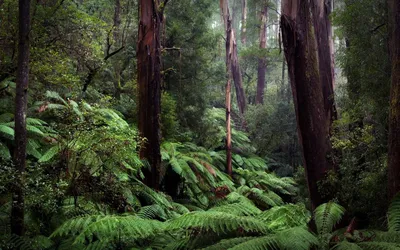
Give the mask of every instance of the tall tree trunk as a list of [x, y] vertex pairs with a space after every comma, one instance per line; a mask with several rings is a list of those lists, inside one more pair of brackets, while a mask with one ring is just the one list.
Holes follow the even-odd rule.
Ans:
[[18, 173], [18, 177], [16, 182], [12, 199], [11, 220], [11, 233], [20, 236], [24, 234], [24, 206], [23, 175], [26, 165], [26, 156], [27, 134], [26, 124], [27, 106], [27, 101], [29, 78], [29, 57], [30, 53], [29, 44], [30, 18], [30, 0], [19, 0], [19, 39], [18, 64], [16, 84], [15, 113], [15, 140], [14, 157], [13, 159], [15, 167]]
[[232, 29], [232, 23], [230, 18], [228, 6], [226, 0], [221, 0], [220, 3], [221, 11], [225, 26], [226, 40], [226, 76], [225, 95], [226, 121], [226, 173], [231, 176], [232, 174], [232, 156], [231, 133], [231, 91], [232, 69], [232, 59], [234, 47], [234, 33]]
[[244, 47], [246, 44], [247, 36], [246, 31], [247, 33], [247, 0], [242, 0], [242, 13], [241, 30], [241, 42]]
[[168, 0], [161, 2], [158, 0], [152, 1], [144, 0], [140, 0], [139, 5], [139, 14], [140, 18], [138, 34], [137, 56], [138, 78], [139, 104], [139, 129], [140, 135], [146, 138], [146, 143], [141, 147], [140, 154], [140, 158], [146, 158], [150, 165], [150, 171], [145, 171], [145, 183], [154, 188], [158, 189], [160, 181], [160, 173], [161, 155], [160, 151], [161, 137], [160, 121], [161, 105], [161, 66], [161, 26], [164, 8]]
[[[237, 49], [237, 45], [234, 31], [231, 27], [231, 40], [232, 44], [231, 51], [232, 49], [231, 62], [231, 67], [232, 77], [234, 82], [237, 100], [238, 106], [243, 120], [243, 116], [246, 109], [246, 99], [243, 87], [241, 71], [238, 58]], [[225, 30], [227, 30], [228, 22], [230, 19], [229, 9], [227, 0], [220, 0], [220, 6], [223, 19], [224, 23]]]
[[329, 159], [330, 150], [329, 143], [329, 128], [326, 122], [326, 118], [324, 110], [324, 103], [321, 80], [319, 73], [317, 46], [316, 40], [314, 36], [313, 24], [310, 11], [310, 0], [282, 0], [282, 11], [281, 24], [284, 49], [287, 62], [295, 107], [297, 122], [299, 142], [302, 146], [303, 150], [303, 162], [305, 169], [312, 207], [315, 208], [327, 199], [321, 195], [318, 189], [317, 183], [325, 178], [328, 171], [332, 169], [332, 164]]
[[[267, 61], [265, 57], [262, 52], [262, 57], [258, 59], [258, 74], [257, 87], [256, 100], [256, 104], [263, 104], [264, 102], [264, 94], [265, 86]], [[259, 40], [260, 44], [259, 46], [263, 53], [266, 48], [266, 40], [267, 26], [268, 10], [268, 6], [266, 1], [262, 7], [261, 13], [260, 34]]]
[[390, 105], [389, 136], [388, 163], [388, 169], [389, 199], [393, 198], [396, 194], [400, 192], [400, 0], [388, 0], [389, 18], [389, 30], [390, 52], [392, 66], [391, 87]]
[[315, 34], [317, 40], [318, 50], [318, 57], [320, 75], [324, 99], [324, 106], [327, 117], [328, 124], [331, 128], [333, 121], [337, 119], [337, 113], [334, 98], [334, 72], [332, 26], [329, 17], [332, 5], [330, 0], [312, 0], [311, 5]]

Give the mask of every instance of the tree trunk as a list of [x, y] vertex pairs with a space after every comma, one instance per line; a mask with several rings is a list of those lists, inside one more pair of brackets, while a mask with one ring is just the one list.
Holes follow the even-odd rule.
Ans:
[[29, 44], [30, 18], [30, 0], [19, 0], [19, 38], [18, 61], [17, 77], [16, 82], [15, 115], [15, 140], [14, 157], [13, 159], [15, 167], [18, 173], [18, 177], [16, 182], [12, 199], [11, 220], [11, 233], [20, 236], [24, 234], [24, 206], [23, 175], [26, 165], [26, 156], [27, 134], [26, 123], [27, 101], [29, 78], [29, 57], [30, 53]]
[[141, 136], [146, 138], [146, 143], [140, 148], [140, 157], [147, 159], [150, 165], [150, 171], [145, 171], [145, 183], [158, 190], [160, 181], [160, 173], [161, 155], [160, 151], [161, 137], [160, 121], [161, 103], [161, 45], [160, 41], [162, 17], [164, 8], [168, 0], [161, 3], [159, 0], [152, 1], [144, 0], [140, 0], [139, 6], [140, 24], [139, 22], [137, 53], [138, 81], [139, 101], [139, 131]]
[[246, 44], [247, 36], [246, 31], [247, 33], [247, 26], [246, 28], [247, 22], [247, 0], [242, 0], [242, 14], [241, 31], [241, 42], [244, 47]]
[[258, 59], [258, 74], [257, 87], [256, 100], [256, 104], [263, 104], [264, 102], [264, 93], [265, 87], [266, 73], [267, 61], [263, 53], [265, 51], [266, 47], [266, 36], [268, 12], [268, 6], [265, 2], [263, 7], [262, 5], [261, 17], [260, 30], [260, 37], [259, 39], [260, 43], [259, 47], [262, 52], [262, 57]]
[[[232, 77], [234, 82], [237, 100], [238, 106], [243, 119], [244, 113], [246, 109], [246, 99], [243, 87], [241, 71], [238, 59], [236, 39], [234, 30], [231, 27], [231, 40], [232, 44], [231, 51], [231, 67]], [[220, 0], [220, 6], [224, 23], [225, 31], [227, 30], [228, 26], [228, 22], [230, 19], [228, 4], [228, 0]], [[242, 123], [245, 124], [245, 122]]]
[[318, 57], [320, 75], [324, 99], [324, 106], [327, 117], [328, 124], [331, 128], [333, 121], [337, 119], [337, 115], [334, 97], [334, 73], [333, 50], [332, 26], [329, 17], [331, 10], [331, 0], [311, 0], [311, 7], [314, 25], [315, 35], [318, 47]]
[[388, 0], [389, 18], [389, 29], [390, 53], [392, 66], [391, 87], [390, 105], [389, 136], [388, 163], [388, 170], [389, 198], [392, 199], [396, 194], [400, 192], [400, 42], [400, 0]]
[[234, 34], [232, 28], [232, 23], [230, 18], [228, 6], [226, 0], [221, 0], [220, 3], [221, 11], [225, 26], [226, 38], [226, 73], [225, 98], [226, 104], [225, 102], [226, 114], [226, 173], [231, 176], [232, 174], [232, 155], [231, 134], [231, 91], [232, 69], [231, 65], [232, 63], [232, 59], [234, 47]]
[[297, 120], [299, 142], [302, 146], [303, 150], [303, 163], [305, 168], [312, 207], [313, 209], [327, 200], [321, 194], [318, 189], [317, 183], [325, 178], [328, 171], [332, 169], [332, 164], [329, 159], [330, 150], [329, 131], [324, 110], [324, 103], [321, 80], [319, 73], [317, 43], [314, 34], [310, 10], [310, 0], [282, 0], [282, 12], [281, 23], [283, 42], [289, 73]]

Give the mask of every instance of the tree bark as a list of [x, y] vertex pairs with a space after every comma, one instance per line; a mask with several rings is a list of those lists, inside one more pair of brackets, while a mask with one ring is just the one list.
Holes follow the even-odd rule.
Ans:
[[231, 133], [231, 93], [232, 67], [232, 59], [234, 47], [234, 33], [232, 29], [232, 23], [229, 14], [228, 6], [226, 1], [220, 0], [222, 16], [224, 20], [226, 36], [226, 79], [225, 92], [226, 124], [226, 173], [232, 177], [232, 154]]
[[241, 31], [241, 42], [244, 47], [246, 45], [247, 37], [247, 26], [247, 0], [242, 0], [242, 14]]
[[329, 158], [330, 151], [329, 132], [329, 127], [327, 126], [324, 108], [324, 101], [321, 80], [319, 73], [317, 42], [314, 35], [313, 24], [310, 11], [310, 0], [282, 0], [282, 12], [281, 23], [283, 42], [289, 73], [297, 120], [299, 142], [302, 146], [303, 152], [303, 162], [306, 172], [307, 182], [311, 200], [312, 209], [327, 201], [327, 197], [323, 197], [318, 189], [318, 182], [324, 179], [328, 171], [332, 169], [332, 164]]
[[389, 127], [389, 137], [388, 160], [388, 190], [389, 198], [391, 199], [400, 192], [400, 42], [400, 0], [388, 0], [389, 18], [389, 33], [390, 55], [392, 65], [391, 88], [390, 104]]
[[[258, 59], [258, 74], [257, 87], [256, 100], [256, 104], [263, 104], [264, 102], [264, 95], [266, 76], [267, 65], [267, 61], [264, 55], [262, 55], [262, 57]], [[260, 39], [259, 37], [260, 44], [259, 46], [261, 51], [264, 51], [266, 48], [266, 40], [267, 26], [268, 10], [268, 6], [266, 2], [265, 1], [264, 6], [262, 6], [261, 14], [260, 33]]]
[[24, 233], [24, 206], [23, 175], [26, 165], [26, 156], [27, 134], [26, 124], [27, 102], [29, 78], [29, 58], [30, 54], [29, 43], [30, 19], [30, 0], [19, 0], [19, 39], [18, 64], [16, 84], [15, 115], [14, 119], [15, 123], [15, 144], [13, 161], [18, 174], [17, 180], [15, 184], [12, 200], [11, 219], [11, 230], [12, 234], [22, 236]]
[[324, 106], [327, 117], [327, 121], [331, 129], [333, 121], [337, 119], [337, 113], [334, 98], [334, 68], [333, 49], [332, 26], [329, 17], [332, 7], [331, 0], [312, 0], [311, 5], [315, 34], [318, 46], [318, 57], [320, 75], [324, 99]]
[[168, 0], [162, 2], [158, 0], [152, 1], [144, 0], [140, 0], [139, 6], [140, 24], [139, 22], [137, 53], [138, 77], [139, 105], [139, 131], [141, 136], [146, 138], [146, 143], [140, 148], [140, 157], [147, 159], [150, 165], [150, 171], [145, 171], [145, 183], [158, 190], [160, 181], [160, 173], [161, 155], [160, 151], [161, 137], [160, 121], [161, 103], [161, 82], [162, 78], [161, 73], [161, 26], [164, 8]]
[[[231, 56], [231, 67], [232, 77], [234, 82], [237, 100], [238, 106], [243, 119], [244, 113], [246, 109], [246, 99], [243, 87], [241, 71], [238, 58], [237, 49], [237, 45], [234, 31], [231, 27], [231, 40], [232, 44], [231, 51], [232, 51]], [[220, 0], [220, 6], [223, 19], [224, 23], [225, 31], [227, 30], [228, 26], [228, 22], [230, 19], [228, 4], [228, 0]], [[245, 122], [242, 123], [245, 124]]]

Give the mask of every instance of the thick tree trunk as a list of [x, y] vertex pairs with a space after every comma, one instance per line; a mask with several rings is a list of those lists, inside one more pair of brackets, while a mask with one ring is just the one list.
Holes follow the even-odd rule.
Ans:
[[[243, 120], [243, 116], [246, 109], [246, 99], [243, 87], [241, 71], [238, 59], [237, 49], [237, 45], [234, 31], [231, 27], [231, 40], [232, 44], [231, 51], [232, 49], [231, 62], [231, 67], [232, 77], [234, 82], [237, 100], [238, 106]], [[227, 30], [228, 24], [230, 17], [228, 5], [228, 0], [220, 0], [220, 6], [223, 19], [224, 23], [225, 30]], [[242, 123], [245, 124], [245, 122]]]
[[[256, 100], [256, 104], [263, 104], [264, 102], [264, 94], [266, 77], [267, 63], [265, 56], [262, 56], [262, 57], [258, 59], [258, 74], [257, 87]], [[259, 37], [260, 44], [259, 46], [261, 51], [266, 49], [266, 38], [267, 28], [268, 8], [267, 3], [265, 3], [265, 4], [262, 8], [261, 14], [260, 33], [260, 39]]]
[[20, 236], [24, 234], [24, 206], [23, 175], [26, 165], [26, 156], [27, 134], [26, 124], [27, 102], [29, 78], [29, 57], [30, 53], [29, 44], [30, 18], [30, 0], [19, 0], [19, 35], [18, 64], [16, 85], [15, 112], [15, 140], [14, 157], [13, 159], [15, 167], [18, 173], [18, 177], [13, 191], [11, 215], [11, 233]]
[[140, 0], [139, 9], [140, 21], [138, 35], [137, 56], [138, 78], [139, 102], [139, 131], [141, 136], [146, 138], [146, 143], [141, 147], [140, 154], [141, 158], [146, 158], [150, 165], [151, 171], [145, 171], [145, 183], [154, 188], [158, 189], [160, 181], [160, 173], [161, 155], [160, 151], [161, 137], [160, 121], [161, 103], [161, 45], [160, 40], [163, 11], [167, 0], [161, 3], [159, 0], [152, 1], [144, 0]]
[[242, 13], [241, 30], [241, 42], [244, 47], [246, 44], [247, 36], [246, 31], [247, 33], [247, 0], [242, 0]]
[[389, 18], [389, 29], [390, 51], [392, 66], [391, 89], [390, 103], [389, 138], [388, 161], [388, 183], [389, 199], [393, 198], [396, 194], [400, 192], [400, 0], [388, 0]]
[[318, 182], [324, 179], [328, 171], [332, 169], [332, 165], [329, 159], [330, 150], [329, 135], [329, 127], [327, 126], [321, 80], [319, 73], [317, 46], [316, 40], [314, 36], [313, 24], [310, 11], [310, 0], [284, 0], [282, 3], [282, 12], [281, 23], [284, 49], [289, 71], [290, 79], [297, 118], [299, 142], [302, 146], [303, 150], [303, 161], [305, 169], [312, 206], [314, 208], [327, 200], [322, 196], [318, 189]]
[[332, 26], [329, 17], [331, 10], [331, 0], [312, 0], [311, 5], [315, 34], [317, 40], [318, 50], [318, 57], [320, 75], [324, 99], [324, 106], [327, 117], [327, 122], [331, 128], [333, 121], [337, 119], [337, 115], [334, 97], [334, 72], [333, 49]]

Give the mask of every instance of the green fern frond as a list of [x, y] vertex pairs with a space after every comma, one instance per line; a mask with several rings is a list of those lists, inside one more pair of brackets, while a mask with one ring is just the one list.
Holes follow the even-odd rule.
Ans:
[[0, 142], [0, 158], [6, 159], [7, 160], [11, 159], [11, 155], [9, 150], [7, 146]]
[[160, 218], [164, 220], [168, 219], [167, 218], [167, 216], [164, 210], [161, 206], [157, 204], [152, 204], [154, 205], [146, 206], [142, 207], [137, 214], [138, 217], [144, 219], [155, 219]]
[[104, 216], [98, 215], [90, 216], [80, 217], [67, 221], [56, 230], [51, 236], [53, 238], [57, 236], [77, 235], [73, 243], [79, 243], [83, 244], [87, 242], [91, 243], [97, 240], [109, 242], [116, 240], [121, 237], [125, 237], [132, 240], [139, 239], [143, 239], [160, 233], [164, 228], [164, 224], [155, 220], [148, 220], [133, 216], [126, 216], [108, 215]]
[[395, 196], [395, 197], [392, 201], [389, 207], [387, 217], [388, 215], [388, 227], [389, 231], [391, 231], [400, 232], [400, 194], [399, 194]]
[[261, 213], [261, 210], [259, 209], [255, 206], [251, 204], [242, 202], [237, 203], [229, 204], [228, 204], [220, 206], [217, 206], [210, 209], [207, 211], [214, 211], [227, 213], [240, 216], [252, 216], [257, 215]]
[[362, 242], [357, 244], [364, 250], [399, 250], [400, 248], [400, 244], [396, 243], [378, 242]]
[[305, 208], [304, 204], [286, 204], [288, 205], [273, 207], [257, 216], [261, 220], [265, 222], [272, 231], [278, 231], [294, 227], [303, 226], [307, 224], [311, 216], [307, 209]]
[[0, 115], [0, 123], [6, 123], [12, 121], [14, 118], [14, 114], [10, 113], [4, 113]]
[[226, 239], [222, 240], [218, 243], [208, 247], [201, 249], [204, 250], [219, 250], [230, 249], [242, 243], [255, 239], [255, 237], [237, 237], [239, 238]]
[[50, 161], [52, 158], [60, 152], [60, 149], [58, 145], [52, 147], [46, 152], [41, 156], [38, 162], [43, 163]]
[[317, 246], [319, 242], [318, 238], [308, 230], [308, 228], [304, 225], [295, 227], [281, 231], [277, 233], [276, 238], [279, 243], [280, 250], [307, 250], [312, 249], [313, 246]]
[[315, 223], [316, 223], [318, 234], [323, 235], [331, 232], [334, 226], [339, 222], [343, 215], [345, 211], [345, 209], [341, 206], [333, 202], [328, 202], [317, 207], [314, 212]]
[[6, 125], [2, 124], [0, 124], [0, 134], [2, 134], [6, 139], [13, 140], [14, 138], [14, 129]]
[[59, 95], [60, 94], [54, 91], [46, 91], [45, 95], [47, 98], [55, 100], [60, 102], [67, 106], [68, 106], [68, 103]]
[[40, 146], [37, 141], [32, 139], [28, 139], [27, 146], [26, 151], [27, 149], [27, 154], [30, 155], [34, 156], [36, 159], [40, 159], [42, 156], [40, 152], [39, 153], [38, 148], [40, 148]]
[[203, 231], [211, 231], [217, 234], [221, 234], [230, 232], [241, 231], [265, 234], [269, 231], [267, 225], [261, 221], [251, 217], [238, 216], [221, 212], [211, 211], [207, 211], [205, 212], [190, 212], [168, 222], [167, 229], [170, 231], [186, 229], [197, 229]]
[[235, 250], [240, 250], [244, 249], [249, 250], [280, 250], [278, 241], [277, 241], [276, 237], [272, 236], [267, 236], [255, 238], [242, 243], [228, 249]]
[[361, 250], [364, 248], [362, 248], [358, 245], [355, 243], [349, 242], [346, 240], [335, 245], [332, 249], [333, 250]]

